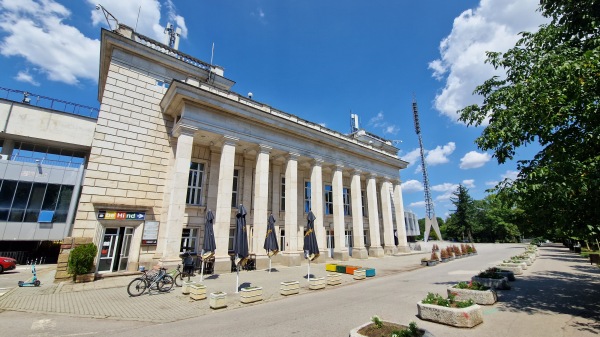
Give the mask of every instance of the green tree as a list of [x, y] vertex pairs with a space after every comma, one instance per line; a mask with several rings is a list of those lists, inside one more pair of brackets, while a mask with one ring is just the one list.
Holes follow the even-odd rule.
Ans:
[[519, 242], [520, 231], [517, 223], [522, 220], [520, 216], [522, 212], [520, 209], [503, 204], [496, 194], [490, 194], [483, 199], [474, 201], [473, 224], [473, 235], [476, 241], [483, 242]]
[[462, 235], [466, 235], [470, 242], [474, 242], [473, 240], [472, 229], [473, 204], [473, 200], [469, 194], [467, 188], [461, 184], [458, 186], [457, 190], [453, 193], [454, 197], [450, 199], [456, 208], [453, 215], [454, 215], [452, 224], [458, 231], [462, 232]]
[[492, 77], [476, 88], [475, 92], [483, 97], [483, 103], [462, 108], [460, 120], [470, 125], [478, 126], [489, 122], [476, 142], [480, 149], [492, 151], [499, 164], [513, 159], [518, 148], [532, 144], [539, 144], [542, 149], [531, 158], [518, 161], [519, 176], [514, 180], [506, 179], [495, 187], [505, 202], [515, 202], [524, 212], [528, 222], [542, 232], [550, 232], [560, 229], [564, 234], [585, 236], [600, 232], [597, 220], [600, 216], [600, 108], [600, 0], [541, 0], [540, 12], [551, 20], [549, 24], [541, 26], [537, 33], [524, 33], [515, 46], [505, 53], [489, 52], [487, 62], [507, 73], [505, 77]]

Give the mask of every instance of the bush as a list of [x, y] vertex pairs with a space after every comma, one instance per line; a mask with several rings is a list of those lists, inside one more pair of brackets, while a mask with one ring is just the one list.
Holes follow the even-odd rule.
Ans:
[[75, 279], [77, 275], [82, 275], [90, 272], [93, 266], [94, 260], [97, 254], [97, 249], [96, 244], [90, 243], [88, 244], [80, 245], [72, 250], [69, 256], [68, 263], [68, 272], [73, 275], [74, 279]]

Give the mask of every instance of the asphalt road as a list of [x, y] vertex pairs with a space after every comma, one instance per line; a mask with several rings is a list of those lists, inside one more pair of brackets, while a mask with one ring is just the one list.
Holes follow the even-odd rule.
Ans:
[[382, 319], [406, 324], [415, 320], [419, 326], [427, 329], [436, 336], [514, 336], [595, 336], [600, 333], [600, 324], [597, 319], [600, 315], [600, 270], [560, 246], [541, 248], [542, 255], [512, 286], [512, 290], [499, 292], [500, 303], [484, 308], [484, 323], [472, 329], [459, 329], [420, 320], [417, 316], [416, 302], [424, 298], [429, 291], [444, 294], [449, 285], [466, 280], [479, 271], [523, 250], [521, 245], [490, 245], [478, 245], [479, 255], [439, 265], [391, 275], [289, 297], [279, 300], [246, 306], [235, 310], [213, 311], [206, 315], [170, 323], [157, 324], [133, 321], [81, 318], [66, 316], [5, 311], [0, 313], [2, 328], [0, 335], [13, 336], [169, 336], [265, 336], [347, 336], [350, 329], [369, 321], [371, 316], [378, 314]]

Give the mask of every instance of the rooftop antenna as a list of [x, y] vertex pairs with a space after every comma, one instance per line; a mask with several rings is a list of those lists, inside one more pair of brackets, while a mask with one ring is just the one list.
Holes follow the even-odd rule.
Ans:
[[412, 107], [413, 111], [414, 121], [416, 133], [417, 133], [420, 147], [420, 153], [422, 169], [424, 190], [425, 194], [425, 205], [426, 209], [425, 226], [424, 242], [428, 241], [432, 225], [439, 240], [442, 240], [442, 238], [435, 214], [433, 202], [431, 197], [430, 186], [426, 167], [423, 144], [421, 134], [418, 109], [416, 99], [413, 97]]
[[138, 15], [137, 14], [136, 24], [134, 30], [134, 32], [137, 31], [137, 26], [138, 24], [141, 11], [141, 6], [139, 6]]
[[351, 133], [353, 133], [359, 131], [359, 119], [357, 114], [352, 114], [351, 112]]
[[[114, 31], [119, 27], [119, 23], [117, 19], [107, 10], [101, 5], [97, 4], [95, 8], [97, 9], [95, 10], [102, 10], [103, 13], [105, 17], [110, 30]], [[110, 23], [112, 22], [114, 23], [114, 27], [113, 29], [113, 25]]]
[[167, 36], [167, 45], [171, 48], [178, 50], [179, 41], [179, 37], [181, 33], [181, 29], [179, 27], [175, 29], [173, 25], [174, 24], [168, 23], [166, 27], [165, 28], [164, 32]]

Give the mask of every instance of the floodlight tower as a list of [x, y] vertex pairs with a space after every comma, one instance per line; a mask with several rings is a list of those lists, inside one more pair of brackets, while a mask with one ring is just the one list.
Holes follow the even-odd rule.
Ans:
[[425, 226], [424, 242], [428, 241], [432, 225], [439, 240], [442, 240], [442, 238], [435, 214], [433, 202], [431, 196], [429, 181], [426, 167], [423, 144], [421, 134], [418, 110], [416, 99], [413, 98], [412, 106], [416, 133], [417, 133], [420, 147], [421, 167], [422, 167], [423, 181], [425, 196], [425, 205], [426, 209]]

